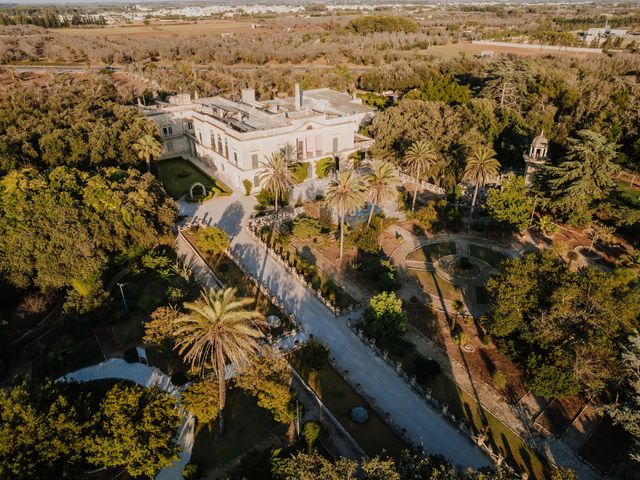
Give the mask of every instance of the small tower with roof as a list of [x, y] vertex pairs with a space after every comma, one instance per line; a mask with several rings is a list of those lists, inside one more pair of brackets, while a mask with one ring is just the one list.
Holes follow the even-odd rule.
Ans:
[[544, 135], [544, 130], [539, 135], [534, 138], [529, 150], [530, 151], [524, 153], [523, 156], [525, 163], [525, 174], [524, 172], [525, 184], [527, 187], [532, 185], [536, 173], [549, 159], [547, 155], [548, 149], [548, 140]]

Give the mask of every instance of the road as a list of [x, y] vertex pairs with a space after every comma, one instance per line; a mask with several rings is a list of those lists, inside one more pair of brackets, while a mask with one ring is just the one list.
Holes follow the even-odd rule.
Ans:
[[201, 205], [180, 203], [180, 213], [222, 228], [230, 235], [232, 251], [241, 261], [247, 271], [266, 284], [269, 290], [277, 295], [289, 311], [293, 311], [307, 332], [329, 345], [338, 370], [342, 373], [346, 370], [352, 383], [359, 384], [366, 395], [373, 398], [382, 411], [389, 412], [393, 422], [406, 431], [408, 436], [417, 444], [422, 444], [428, 453], [444, 455], [457, 465], [476, 468], [490, 465], [489, 459], [465, 436], [437, 412], [428, 406], [390, 366], [372, 352], [346, 325], [347, 316], [336, 318], [317, 299], [313, 294], [278, 263], [247, 233], [246, 224], [256, 202], [253, 198], [235, 194], [228, 197], [220, 197]]

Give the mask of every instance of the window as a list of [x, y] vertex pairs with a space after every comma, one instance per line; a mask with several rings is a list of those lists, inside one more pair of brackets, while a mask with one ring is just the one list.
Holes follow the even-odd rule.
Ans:
[[202, 141], [202, 136], [201, 132], [198, 132], [198, 136], [200, 144], [204, 143]]
[[220, 134], [218, 134], [217, 137], [217, 141], [218, 147], [217, 149], [218, 153], [222, 155], [223, 153], [223, 149], [222, 142]]
[[225, 137], [224, 148], [224, 154], [225, 158], [229, 159], [228, 141]]
[[252, 169], [256, 169], [259, 168], [259, 154], [257, 153], [252, 153], [251, 156], [252, 165]]
[[215, 150], [216, 148], [215, 136], [212, 132], [210, 135], [210, 144], [212, 149]]
[[169, 141], [167, 141], [166, 144], [166, 148], [168, 153], [172, 153], [174, 150], [173, 142]]
[[172, 126], [163, 126], [162, 129], [163, 135], [168, 136], [166, 135], [171, 135], [173, 132]]
[[339, 150], [339, 138], [337, 137], [333, 137], [333, 142], [332, 149], [333, 153], [337, 153]]
[[297, 160], [302, 160], [304, 157], [304, 140], [298, 138], [297, 143], [296, 154]]
[[187, 120], [187, 129], [189, 130], [193, 130], [194, 126], [193, 128], [193, 121], [189, 120], [188, 122]]
[[259, 187], [260, 185], [260, 175], [256, 175], [254, 178], [254, 185], [255, 187]]
[[235, 166], [238, 166], [238, 155], [236, 151], [234, 149], [233, 152], [233, 159]]

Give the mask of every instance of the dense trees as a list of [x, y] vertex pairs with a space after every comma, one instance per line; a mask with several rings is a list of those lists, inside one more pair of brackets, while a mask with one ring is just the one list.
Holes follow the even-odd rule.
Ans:
[[355, 32], [365, 34], [377, 32], [394, 32], [398, 31], [411, 32], [417, 31], [418, 27], [417, 23], [411, 18], [392, 15], [369, 15], [358, 17], [350, 21], [348, 26]]
[[537, 394], [545, 396], [568, 396], [582, 391], [598, 392], [612, 379], [619, 375], [615, 358], [625, 332], [636, 327], [640, 308], [640, 292], [633, 277], [602, 272], [592, 267], [585, 267], [573, 272], [551, 252], [546, 251], [503, 263], [500, 273], [488, 282], [487, 287], [492, 298], [492, 304], [483, 324], [497, 340], [504, 352], [527, 369], [529, 387]]
[[495, 480], [507, 477], [502, 472], [492, 473], [481, 472], [471, 469], [461, 471], [446, 461], [443, 457], [437, 456], [424, 457], [405, 450], [397, 461], [376, 457], [363, 461], [360, 466], [354, 461], [342, 457], [332, 463], [316, 452], [308, 453], [300, 453], [292, 457], [283, 459], [275, 458], [272, 470], [275, 479], [280, 480], [354, 480], [358, 478], [365, 480]]
[[179, 446], [173, 441], [176, 436], [176, 430], [180, 423], [175, 399], [157, 388], [146, 388], [138, 386], [124, 386], [116, 385], [108, 392], [101, 404], [97, 417], [97, 423], [101, 426], [90, 440], [88, 461], [96, 465], [106, 467], [122, 467], [133, 477], [141, 476], [153, 477], [157, 471], [171, 464], [177, 457]]
[[527, 195], [524, 178], [519, 176], [512, 175], [503, 181], [500, 189], [492, 189], [488, 191], [487, 208], [492, 218], [518, 231], [524, 231], [528, 226], [532, 215], [533, 203], [533, 199]]
[[79, 85], [66, 81], [59, 81], [47, 91], [30, 86], [0, 97], [0, 176], [15, 168], [31, 166], [39, 170], [59, 166], [67, 166], [86, 170], [109, 166], [143, 166], [132, 146], [142, 138], [149, 137], [154, 138], [157, 134], [156, 126], [134, 109], [119, 104], [114, 85], [102, 79], [92, 79]]
[[594, 203], [607, 197], [615, 186], [614, 178], [619, 168], [613, 163], [616, 157], [616, 146], [606, 140], [605, 136], [589, 130], [582, 130], [577, 133], [577, 138], [570, 139], [566, 156], [556, 165], [547, 166], [544, 171], [546, 187], [551, 197], [551, 207], [564, 217], [575, 222], [580, 222], [584, 223], [591, 219], [591, 208]]
[[102, 284], [101, 272], [111, 255], [132, 253], [150, 247], [171, 231], [175, 210], [174, 203], [168, 198], [159, 183], [149, 174], [142, 174], [135, 170], [106, 169], [100, 173], [93, 174], [62, 166], [41, 174], [33, 168], [13, 171], [0, 179], [0, 232], [0, 250], [3, 260], [0, 268], [12, 283], [21, 287], [35, 286], [45, 290], [72, 288], [79, 296], [87, 298], [99, 292]]
[[20, 384], [0, 390], [0, 477], [10, 479], [81, 478], [86, 471], [99, 467], [126, 471], [133, 476], [153, 477], [157, 471], [167, 465], [176, 457], [178, 447], [174, 440], [179, 420], [175, 400], [158, 389], [145, 389], [141, 387], [115, 385], [103, 396], [99, 388], [82, 385], [54, 384], [49, 382], [37, 383]]

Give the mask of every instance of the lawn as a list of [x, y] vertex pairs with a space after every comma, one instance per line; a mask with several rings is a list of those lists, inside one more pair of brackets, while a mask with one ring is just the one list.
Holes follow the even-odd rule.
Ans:
[[635, 188], [631, 188], [630, 184], [622, 181], [617, 181], [617, 188], [615, 192], [617, 197], [624, 203], [630, 207], [633, 207], [640, 210], [640, 189]]
[[272, 417], [269, 411], [258, 406], [255, 399], [238, 389], [230, 389], [227, 394], [227, 402], [224, 413], [225, 431], [221, 437], [217, 419], [205, 425], [198, 425], [196, 429], [196, 435], [191, 458], [191, 463], [196, 463], [202, 470], [211, 470], [223, 467], [251, 450], [258, 444], [266, 440], [270, 437], [282, 437], [282, 443], [285, 444], [286, 425], [276, 422]]
[[407, 260], [412, 261], [420, 261], [433, 262], [443, 256], [452, 255], [456, 253], [456, 246], [455, 242], [439, 242], [437, 243], [427, 244], [413, 251], [407, 256]]
[[[201, 170], [191, 162], [182, 158], [171, 159], [159, 161], [155, 164], [158, 176], [169, 194], [176, 200], [189, 193], [190, 188], [194, 183], [198, 182], [203, 184], [207, 191], [207, 197], [213, 194], [218, 195], [226, 195], [230, 193], [230, 189], [220, 181], [212, 178]], [[199, 188], [193, 191], [195, 195]]]
[[422, 289], [431, 294], [436, 295], [442, 298], [450, 300], [455, 300], [460, 298], [460, 294], [456, 286], [440, 277], [434, 272], [424, 270], [407, 268], [407, 272], [412, 278], [418, 282]]
[[508, 258], [508, 257], [500, 253], [493, 249], [486, 247], [469, 243], [469, 249], [470, 255], [474, 257], [482, 260], [494, 268], [498, 268], [502, 262]]
[[[291, 363], [323, 402], [369, 456], [386, 454], [398, 459], [402, 450], [409, 448], [345, 380], [326, 362], [318, 372], [313, 372], [303, 368], [299, 351], [290, 358]], [[357, 424], [351, 420], [350, 415], [351, 409], [356, 406], [361, 406], [366, 408], [369, 414], [367, 422], [363, 424]]]

